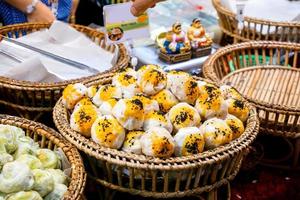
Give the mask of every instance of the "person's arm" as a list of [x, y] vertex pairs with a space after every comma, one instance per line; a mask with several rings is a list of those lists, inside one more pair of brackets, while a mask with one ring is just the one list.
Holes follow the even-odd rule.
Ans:
[[138, 16], [143, 13], [149, 8], [153, 7], [159, 2], [164, 0], [133, 0], [133, 4], [131, 8], [131, 12], [134, 16]]
[[55, 17], [49, 8], [41, 2], [37, 2], [36, 6], [34, 10], [31, 14], [27, 14], [26, 10], [28, 5], [32, 4], [33, 0], [5, 0], [6, 2], [24, 13], [25, 15], [26, 13], [28, 22], [44, 22], [49, 23], [54, 21], [55, 19]]

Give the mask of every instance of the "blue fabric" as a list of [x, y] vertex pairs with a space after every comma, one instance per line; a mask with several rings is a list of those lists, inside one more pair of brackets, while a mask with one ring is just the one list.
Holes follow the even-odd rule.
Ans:
[[[19, 10], [8, 4], [3, 0], [0, 0], [0, 17], [2, 20], [4, 25], [7, 25], [19, 23], [23, 23], [27, 22], [27, 19], [26, 14], [25, 14]], [[66, 23], [68, 19], [71, 11], [72, 4], [72, 0], [58, 0], [58, 8], [57, 12], [58, 12], [57, 16], [56, 16], [58, 20], [65, 21]], [[51, 8], [50, 4], [48, 4], [48, 0], [41, 0], [43, 3]]]

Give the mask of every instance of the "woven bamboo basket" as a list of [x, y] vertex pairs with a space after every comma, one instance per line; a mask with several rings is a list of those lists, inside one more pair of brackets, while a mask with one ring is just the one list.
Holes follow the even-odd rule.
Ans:
[[83, 191], [85, 186], [86, 180], [86, 175], [82, 160], [79, 153], [76, 148], [71, 145], [59, 135], [56, 131], [41, 124], [22, 118], [6, 115], [0, 114], [0, 124], [9, 125], [15, 126], [21, 128], [25, 131], [26, 135], [34, 139], [34, 141], [39, 143], [40, 147], [49, 149], [53, 150], [58, 148], [62, 149], [71, 165], [72, 171], [71, 170], [70, 180], [69, 184], [68, 189], [63, 198], [63, 200], [83, 200]]
[[221, 29], [224, 34], [233, 38], [235, 43], [238, 42], [243, 42], [253, 40], [267, 40], [287, 42], [293, 42], [300, 43], [300, 38], [299, 34], [300, 32], [300, 25], [299, 21], [297, 22], [282, 22], [272, 21], [254, 18], [245, 16], [242, 28], [238, 30], [238, 22], [236, 18], [236, 14], [226, 8], [221, 4], [221, 0], [212, 0], [213, 5], [217, 12], [219, 19], [219, 24]]
[[256, 42], [253, 41], [229, 46], [222, 48], [209, 58], [203, 67], [203, 72], [205, 77], [216, 82], [229, 84], [235, 87], [251, 102], [256, 106], [261, 123], [260, 127], [262, 132], [276, 136], [287, 138], [292, 140], [292, 161], [292, 166], [299, 168], [300, 136], [300, 104], [299, 99], [300, 91], [299, 83], [300, 79], [299, 62], [299, 58], [300, 44], [293, 43], [271, 42], [266, 41]]
[[[143, 156], [108, 148], [102, 147], [91, 140], [72, 130], [69, 124], [69, 118], [70, 114], [60, 99], [54, 108], [53, 117], [57, 128], [65, 138], [86, 154], [90, 161], [90, 165], [88, 168], [89, 176], [99, 184], [109, 189], [115, 190], [145, 197], [164, 198], [182, 197], [196, 195], [209, 192], [209, 199], [216, 199], [216, 192], [218, 188], [229, 183], [237, 174], [241, 165], [244, 156], [250, 143], [255, 139], [259, 128], [258, 120], [255, 109], [248, 104], [251, 110], [250, 114], [244, 134], [239, 138], [224, 146], [219, 147], [213, 150], [207, 151], [200, 154], [186, 157], [177, 157], [166, 159], [162, 159]], [[103, 85], [111, 82], [110, 78], [101, 81]]]
[[[63, 89], [69, 84], [79, 82], [86, 83], [93, 82], [107, 76], [110, 72], [114, 72], [129, 65], [130, 58], [124, 45], [112, 46], [105, 46], [105, 34], [88, 27], [79, 25], [74, 25], [70, 25], [90, 38], [98, 45], [107, 50], [113, 52], [117, 50], [119, 51], [118, 61], [114, 67], [101, 73], [88, 77], [53, 83], [41, 83], [15, 80], [0, 76], [0, 104], [5, 105], [10, 110], [14, 110], [19, 116], [36, 120], [44, 113], [51, 113], [56, 102], [59, 98]], [[47, 28], [51, 25], [50, 24], [40, 23], [28, 23], [24, 24], [19, 24], [7, 26], [0, 28], [0, 34], [8, 37], [17, 38], [35, 31]]]

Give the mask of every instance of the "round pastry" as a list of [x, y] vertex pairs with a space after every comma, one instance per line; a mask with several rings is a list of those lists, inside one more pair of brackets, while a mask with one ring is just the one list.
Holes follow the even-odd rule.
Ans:
[[87, 95], [87, 89], [84, 85], [80, 83], [75, 83], [77, 84], [71, 84], [66, 87], [63, 92], [62, 97], [62, 99], [63, 105], [64, 103], [67, 108], [68, 109], [73, 109], [77, 102], [85, 96]]
[[95, 95], [98, 90], [98, 86], [94, 85], [87, 88], [87, 96], [92, 99]]
[[168, 116], [170, 120], [173, 125], [174, 129], [178, 130], [181, 128], [195, 126], [199, 126], [201, 121], [200, 115], [199, 114], [195, 108], [186, 103], [179, 103], [170, 109]]
[[226, 117], [228, 110], [227, 104], [225, 100], [224, 100], [220, 90], [216, 87], [210, 84], [206, 84], [201, 86], [200, 85], [201, 90], [200, 94], [197, 100], [196, 101], [195, 107], [199, 113], [201, 117], [201, 118], [208, 119], [213, 117], [224, 118]]
[[153, 111], [151, 112], [146, 114], [145, 117], [143, 128], [146, 131], [153, 127], [162, 127], [169, 131], [171, 133], [173, 129], [172, 123], [170, 121], [162, 112], [158, 111]]
[[96, 106], [100, 107], [103, 102], [113, 98], [122, 98], [122, 90], [120, 88], [113, 85], [107, 84], [109, 85], [105, 85], [101, 86], [93, 98], [93, 102]]
[[119, 70], [118, 73], [126, 73], [136, 78], [137, 78], [137, 73], [134, 69], [130, 68], [124, 68], [126, 69], [123, 68]]
[[137, 154], [142, 154], [142, 150], [140, 140], [141, 136], [146, 132], [143, 131], [131, 131], [127, 133], [123, 144], [122, 150], [126, 152], [129, 152]]
[[103, 102], [99, 108], [100, 112], [102, 113], [100, 114], [107, 115], [112, 115], [112, 110], [115, 105], [118, 101], [117, 99], [113, 98], [108, 100], [104, 102]]
[[177, 98], [173, 95], [174, 94], [167, 89], [164, 89], [157, 93], [156, 95], [152, 96], [152, 99], [156, 100], [158, 102], [160, 110], [166, 113], [174, 106], [178, 103], [178, 102]]
[[174, 140], [170, 133], [165, 129], [160, 127], [153, 127], [147, 131], [146, 132], [141, 138], [140, 140], [143, 154], [147, 155], [148, 156], [152, 156], [162, 158], [167, 158], [171, 156], [174, 152], [175, 145]]
[[171, 89], [173, 86], [174, 84], [176, 88], [176, 85], [180, 84], [182, 85], [185, 81], [187, 79], [190, 77], [192, 77], [187, 73], [182, 71], [178, 71], [172, 70], [167, 73], [167, 89]]
[[175, 142], [175, 155], [178, 156], [186, 156], [201, 153], [204, 149], [204, 145], [205, 145], [203, 136], [200, 132], [199, 128], [195, 127], [187, 127], [179, 129], [174, 138]]
[[248, 118], [249, 114], [249, 109], [242, 100], [234, 99], [235, 98], [230, 98], [226, 100], [228, 107], [228, 113], [233, 115], [240, 119], [242, 122], [246, 122]]
[[226, 123], [225, 121], [217, 118], [211, 118], [203, 123], [200, 127], [200, 131], [202, 135], [203, 134], [205, 141], [205, 148], [210, 149], [212, 149], [230, 142], [231, 141], [233, 136], [232, 132], [230, 128]]
[[93, 123], [91, 131], [91, 136], [93, 140], [94, 141], [99, 144], [105, 147], [107, 147], [115, 149], [119, 149], [122, 145], [125, 138], [125, 131], [124, 129], [113, 116], [109, 115], [105, 115], [105, 116], [98, 117], [94, 123]]
[[77, 103], [74, 108], [74, 110], [75, 110], [83, 106], [92, 106], [93, 104], [93, 102], [89, 99], [91, 98], [85, 97], [83, 98], [79, 101]]
[[149, 67], [146, 66], [146, 67], [139, 70], [138, 73], [138, 77], [137, 82], [142, 92], [148, 95], [153, 95], [165, 88], [167, 84], [167, 78], [166, 74], [163, 70], [159, 68]]
[[119, 73], [118, 73], [114, 76], [112, 80], [112, 84], [118, 88], [120, 88], [122, 92], [123, 98], [130, 98], [139, 93], [140, 93], [140, 89], [138, 85], [137, 84], [137, 77], [130, 72], [125, 72], [127, 71]]
[[153, 111], [159, 111], [159, 105], [157, 101], [150, 98], [142, 94], [138, 94], [134, 96], [133, 99], [139, 99], [143, 104], [143, 106], [145, 114], [150, 112]]
[[129, 130], [139, 130], [142, 128], [144, 120], [144, 114], [143, 103], [139, 99], [133, 98], [131, 99], [122, 99], [117, 102], [112, 111], [113, 114], [121, 125], [125, 128]]
[[91, 135], [91, 128], [98, 115], [98, 111], [96, 107], [92, 105], [83, 105], [85, 106], [80, 106], [75, 109], [71, 115], [70, 120], [70, 127], [74, 130], [80, 133], [86, 137], [90, 137]]
[[194, 104], [200, 93], [200, 89], [199, 89], [197, 81], [192, 78], [193, 77], [188, 77], [182, 82], [176, 82], [172, 83], [171, 90], [172, 93], [176, 96], [179, 101], [186, 102], [190, 104]]
[[229, 114], [228, 114], [225, 119], [225, 121], [232, 131], [233, 137], [232, 139], [235, 139], [239, 137], [243, 134], [244, 130], [244, 126], [242, 121], [233, 115]]
[[241, 94], [234, 88], [232, 86], [226, 85], [222, 85], [220, 88], [221, 91], [223, 96], [225, 99], [230, 98], [234, 98], [240, 100], [244, 99], [243, 98]]

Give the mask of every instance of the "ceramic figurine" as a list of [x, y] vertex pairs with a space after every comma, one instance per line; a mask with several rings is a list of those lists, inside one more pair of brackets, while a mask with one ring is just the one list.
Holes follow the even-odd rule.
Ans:
[[186, 52], [190, 50], [190, 45], [185, 32], [183, 30], [182, 32], [181, 23], [177, 22], [172, 26], [172, 30], [166, 33], [166, 37], [164, 42], [163, 45], [162, 51], [165, 53], [170, 54], [175, 54], [182, 53]]
[[192, 22], [192, 23], [189, 29], [188, 30], [187, 36], [190, 41], [192, 49], [192, 54], [194, 58], [210, 55], [211, 51], [212, 39], [207, 35], [205, 30], [201, 24], [201, 22], [199, 18], [195, 18]]
[[157, 39], [157, 43], [160, 49], [160, 52], [159, 57], [163, 60], [170, 63], [174, 63], [184, 61], [191, 59], [191, 49], [190, 42], [186, 34], [182, 29], [181, 23], [177, 22], [175, 23], [174, 23], [171, 30], [167, 32], [163, 33], [160, 34]]
[[210, 37], [206, 35], [206, 34], [205, 30], [201, 24], [201, 22], [199, 18], [195, 18], [192, 22], [192, 23], [189, 29], [188, 30], [188, 35], [187, 33], [188, 38], [191, 42], [191, 45], [193, 49], [197, 49], [198, 48], [210, 46], [212, 43], [212, 41]]

